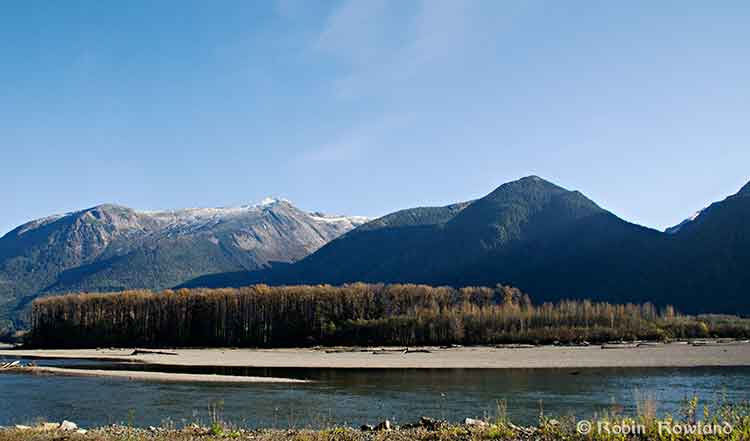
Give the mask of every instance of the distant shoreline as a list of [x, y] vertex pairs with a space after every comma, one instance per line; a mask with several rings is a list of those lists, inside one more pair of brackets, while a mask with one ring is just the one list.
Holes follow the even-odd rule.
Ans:
[[750, 366], [750, 343], [697, 346], [682, 344], [671, 344], [611, 349], [603, 349], [599, 346], [579, 347], [563, 347], [547, 346], [512, 348], [480, 347], [436, 348], [386, 348], [244, 349], [173, 349], [176, 354], [140, 353], [133, 355], [133, 349], [30, 350], [0, 350], [0, 357], [36, 359], [76, 359], [121, 362], [138, 362], [153, 365], [164, 365], [206, 367], [291, 368], [414, 368], [437, 369], [460, 368], [499, 369], [522, 368], [601, 368], [674, 367], [729, 367]]

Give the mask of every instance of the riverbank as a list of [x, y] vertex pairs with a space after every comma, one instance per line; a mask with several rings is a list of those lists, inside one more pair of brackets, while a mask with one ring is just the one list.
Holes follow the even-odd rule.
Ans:
[[513, 347], [401, 348], [324, 348], [302, 349], [181, 349], [154, 351], [128, 349], [36, 350], [0, 350], [0, 357], [13, 357], [31, 359], [78, 359], [123, 362], [138, 362], [157, 365], [239, 367], [350, 368], [484, 368], [493, 369], [516, 368], [596, 368], [619, 367], [695, 367], [750, 366], [750, 343], [696, 345], [685, 344], [654, 344], [638, 347], [624, 346], [606, 349], [599, 346], [577, 347], [540, 346], [536, 347]]
[[61, 423], [41, 423], [34, 426], [16, 426], [12, 428], [0, 428], [0, 441], [56, 441], [61, 440], [102, 441], [191, 441], [197, 439], [208, 441], [228, 439], [264, 441], [376, 441], [482, 441], [486, 440], [505, 441], [604, 441], [634, 439], [645, 441], [654, 441], [668, 439], [686, 441], [710, 439], [717, 441], [725, 440], [729, 441], [742, 440], [750, 430], [747, 409], [727, 409], [722, 420], [707, 415], [706, 420], [697, 422], [688, 415], [688, 420], [660, 419], [650, 416], [602, 418], [594, 421], [569, 419], [558, 420], [541, 416], [538, 425], [528, 427], [518, 426], [501, 417], [493, 421], [468, 419], [462, 424], [451, 424], [447, 422], [424, 417], [413, 423], [398, 427], [385, 420], [376, 426], [364, 425], [359, 429], [348, 427], [334, 427], [320, 430], [242, 429], [218, 420], [206, 427], [193, 424], [180, 429], [169, 427], [157, 427], [141, 428], [114, 425], [87, 430], [78, 428], [76, 424], [68, 421]]
[[[57, 430], [24, 427], [0, 430], [0, 441], [57, 441], [61, 439], [71, 440], [92, 441], [191, 441], [198, 439], [205, 441], [215, 441], [228, 439], [262, 441], [426, 441], [446, 440], [455, 441], [481, 441], [485, 440], [506, 441], [535, 440], [542, 441], [572, 440], [569, 436], [562, 434], [546, 433], [535, 428], [519, 428], [515, 430], [502, 426], [489, 426], [478, 427], [445, 425], [431, 430], [426, 428], [394, 429], [374, 431], [365, 431], [348, 428], [334, 428], [322, 430], [254, 430], [234, 429], [217, 426], [207, 428], [195, 426], [179, 430], [156, 428], [143, 429], [119, 426], [107, 427], [78, 432], [74, 431], [61, 433]], [[547, 433], [553, 431], [546, 428]], [[588, 440], [594, 438], [581, 438]]]
[[[453, 441], [481, 441], [485, 440], [504, 441], [536, 440], [543, 441], [574, 440], [565, 434], [543, 433], [535, 429], [532, 435], [503, 427], [493, 426], [476, 428], [459, 426], [446, 426], [435, 430], [415, 429], [402, 429], [374, 432], [368, 432], [347, 428], [335, 428], [317, 431], [310, 430], [227, 430], [195, 427], [181, 430], [141, 429], [119, 427], [95, 429], [84, 433], [72, 432], [64, 435], [66, 440], [100, 441], [193, 441], [197, 439], [208, 441], [215, 441], [228, 439], [262, 441], [434, 441], [440, 440]], [[0, 441], [58, 441], [62, 438], [60, 432], [28, 429], [0, 430]], [[591, 440], [596, 438], [580, 437], [581, 440]]]
[[260, 383], [306, 383], [310, 381], [296, 379], [272, 377], [217, 375], [190, 374], [159, 372], [83, 369], [48, 367], [35, 366], [15, 368], [7, 371], [13, 373], [36, 375], [51, 375], [117, 378], [140, 381], [150, 381], [184, 383], [220, 383], [237, 384]]

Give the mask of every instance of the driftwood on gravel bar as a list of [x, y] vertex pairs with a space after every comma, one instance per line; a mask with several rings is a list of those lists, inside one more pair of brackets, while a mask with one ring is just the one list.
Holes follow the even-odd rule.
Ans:
[[176, 356], [180, 354], [173, 352], [156, 351], [142, 350], [134, 350], [130, 355], [130, 356], [143, 355], [149, 355], [147, 354], [156, 355], [172, 355]]

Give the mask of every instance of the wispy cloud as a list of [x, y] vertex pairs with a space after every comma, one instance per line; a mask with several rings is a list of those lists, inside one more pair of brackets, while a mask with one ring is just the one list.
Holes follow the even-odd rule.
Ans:
[[[353, 108], [364, 122], [353, 129], [349, 126], [331, 134], [328, 143], [307, 153], [303, 160], [327, 161], [360, 159], [369, 154], [374, 154], [391, 144], [404, 142], [392, 133], [409, 123], [418, 128], [432, 123], [432, 111], [443, 104], [440, 97], [446, 89], [454, 89], [447, 96], [455, 98], [457, 91], [472, 86], [465, 83], [466, 72], [481, 72], [488, 57], [496, 57], [496, 53], [486, 54], [501, 28], [498, 24], [506, 18], [502, 14], [503, 10], [511, 11], [513, 6], [481, 0], [421, 0], [410, 2], [395, 0], [346, 0], [330, 13], [309, 49], [315, 57], [331, 60], [330, 96], [336, 105]], [[429, 128], [430, 133], [440, 132], [441, 127]], [[404, 137], [414, 136], [414, 131], [406, 131]], [[365, 107], [367, 112], [358, 112]]]
[[366, 65], [382, 57], [384, 52], [390, 49], [386, 44], [388, 33], [392, 28], [388, 18], [388, 14], [393, 4], [392, 0], [348, 0], [332, 12], [318, 38], [313, 44], [313, 49], [325, 53], [338, 57], [346, 62], [356, 66]]
[[404, 3], [394, 0], [376, 0], [370, 1], [348, 0], [330, 16], [313, 49], [338, 58], [347, 65], [347, 71], [334, 80], [336, 95], [343, 98], [356, 98], [367, 94], [409, 85], [404, 83], [410, 80], [417, 81], [438, 67], [441, 62], [450, 63], [453, 57], [461, 54], [473, 32], [471, 25], [472, 17], [476, 10], [474, 1], [422, 0], [412, 9], [404, 9]]

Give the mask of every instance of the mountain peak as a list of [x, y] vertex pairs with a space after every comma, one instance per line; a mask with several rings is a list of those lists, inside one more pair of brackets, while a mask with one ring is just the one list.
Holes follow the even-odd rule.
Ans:
[[536, 175], [528, 175], [518, 180], [521, 181], [547, 181], [542, 178]]
[[523, 237], [528, 234], [527, 228], [541, 230], [564, 222], [577, 220], [602, 211], [600, 207], [580, 193], [568, 190], [536, 176], [529, 176], [502, 185], [486, 196], [469, 205], [446, 224], [450, 228], [461, 231], [464, 237], [474, 237], [474, 243], [481, 243], [481, 247], [494, 247]]
[[288, 200], [283, 198], [271, 197], [267, 197], [262, 200], [254, 205], [255, 207], [259, 207], [259, 208], [271, 206], [276, 205], [280, 203], [285, 203], [290, 205], [294, 205]]
[[531, 175], [501, 185], [488, 195], [487, 198], [506, 197], [513, 195], [524, 197], [520, 195], [546, 194], [549, 195], [553, 194], [567, 192], [569, 191], [553, 183], [535, 175]]
[[539, 185], [554, 187], [562, 190], [566, 190], [553, 182], [537, 175], [530, 175], [519, 179], [515, 181], [510, 182], [510, 184], [517, 183], [521, 183]]
[[529, 175], [514, 181], [509, 182], [509, 184], [519, 183], [534, 184], [552, 185], [556, 186], [555, 184], [543, 178], [536, 175]]
[[97, 210], [95, 209], [103, 210], [124, 209], [129, 210], [129, 208], [118, 204], [112, 203], [103, 203], [98, 205], [97, 205], [88, 209], [82, 210], [84, 211]]
[[84, 215], [91, 214], [95, 215], [99, 214], [108, 215], [120, 216], [127, 215], [132, 215], [137, 214], [135, 210], [129, 207], [112, 203], [103, 203], [90, 208], [82, 210], [76, 213], [71, 214], [78, 215]]

